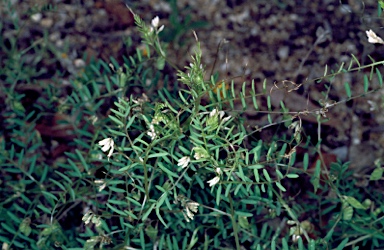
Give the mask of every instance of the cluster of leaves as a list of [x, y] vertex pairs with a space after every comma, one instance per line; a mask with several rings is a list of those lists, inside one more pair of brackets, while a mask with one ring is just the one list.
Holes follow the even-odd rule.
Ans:
[[[190, 65], [177, 74], [184, 88], [170, 93], [168, 77], [158, 70], [167, 61], [165, 48], [157, 37], [162, 29], [155, 20], [150, 28], [135, 14], [135, 20], [146, 46], [146, 57], [141, 50], [125, 59], [122, 66], [112, 58], [109, 62], [93, 61], [85, 69], [82, 75], [70, 81], [71, 91], [60, 104], [52, 106], [55, 91], [47, 87], [43, 88], [43, 98], [33, 105], [37, 108], [29, 112], [22, 104], [24, 96], [14, 86], [20, 82], [10, 60], [5, 63], [0, 86], [9, 96], [3, 104], [0, 145], [1, 183], [0, 239], [3, 249], [18, 248], [38, 249], [69, 248], [99, 249], [146, 248], [172, 249], [215, 248], [242, 249], [312, 249], [353, 247], [379, 248], [384, 246], [382, 201], [379, 194], [364, 195], [370, 190], [360, 190], [354, 186], [356, 181], [346, 163], [333, 163], [329, 170], [322, 159], [320, 144], [313, 146], [301, 136], [302, 126], [301, 116], [310, 113], [317, 116], [319, 129], [329, 108], [361, 95], [352, 96], [349, 84], [345, 83], [346, 99], [336, 103], [324, 101], [322, 109], [307, 111], [289, 111], [282, 102], [280, 111], [273, 110], [265, 81], [262, 93], [258, 93], [254, 83], [244, 83], [239, 92], [232, 83], [221, 82], [219, 89], [215, 77], [205, 80], [205, 67], [201, 63], [201, 52], [198, 45]], [[48, 109], [70, 118], [58, 120], [69, 131], [66, 143], [70, 146], [63, 159], [52, 160], [44, 153], [50, 145], [37, 128], [43, 113]], [[243, 112], [251, 106], [258, 112], [267, 112], [269, 125], [284, 124], [286, 133], [269, 141], [264, 141], [252, 135], [261, 128], [251, 131], [244, 124]], [[362, 67], [355, 57], [350, 64], [315, 80], [330, 79], [344, 73], [371, 67], [372, 73], [364, 77], [364, 96], [382, 87], [382, 78], [377, 61]], [[295, 201], [292, 185], [309, 177], [306, 203]], [[371, 176], [371, 182], [382, 178], [383, 167], [378, 161], [376, 169]], [[263, 96], [267, 101], [267, 110], [262, 110], [259, 100]], [[298, 159], [297, 147], [305, 148], [306, 152]], [[272, 114], [277, 113], [285, 119], [276, 120]], [[374, 72], [379, 86], [373, 86]], [[313, 155], [319, 155], [318, 160], [311, 161]], [[96, 143], [103, 140], [102, 148]], [[329, 98], [325, 91], [324, 100]], [[134, 96], [135, 87], [139, 87]], [[152, 94], [148, 96], [142, 90]]]

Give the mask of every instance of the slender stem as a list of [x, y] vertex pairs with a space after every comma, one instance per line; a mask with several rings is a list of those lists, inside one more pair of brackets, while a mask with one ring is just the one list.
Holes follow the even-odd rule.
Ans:
[[236, 249], [239, 250], [241, 249], [240, 246], [238, 234], [238, 229], [234, 213], [233, 202], [231, 195], [230, 193], [228, 196], [228, 197], [230, 205], [231, 213], [231, 218], [233, 227], [233, 231], [235, 239], [236, 245]]

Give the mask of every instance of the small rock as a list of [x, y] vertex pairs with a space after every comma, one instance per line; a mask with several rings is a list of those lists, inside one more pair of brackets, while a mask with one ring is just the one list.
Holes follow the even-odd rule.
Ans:
[[76, 68], [83, 68], [85, 65], [84, 59], [83, 61], [81, 58], [79, 58], [74, 60], [74, 64]]
[[289, 47], [287, 46], [283, 46], [279, 48], [277, 52], [278, 55], [280, 59], [284, 60], [284, 59], [288, 58], [289, 54]]
[[41, 13], [37, 13], [32, 15], [31, 16], [31, 20], [37, 23], [42, 19], [42, 14]]
[[49, 18], [45, 18], [43, 19], [42, 19], [40, 23], [42, 27], [43, 26], [44, 28], [48, 28], [52, 27], [53, 23], [53, 19]]

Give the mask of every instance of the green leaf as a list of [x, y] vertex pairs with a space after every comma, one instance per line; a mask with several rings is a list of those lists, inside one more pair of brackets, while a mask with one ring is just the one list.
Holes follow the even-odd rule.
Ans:
[[350, 98], [351, 98], [352, 95], [351, 92], [350, 86], [348, 82], [345, 82], [344, 85], [346, 93], [349, 99]]
[[112, 186], [107, 187], [112, 191], [118, 193], [124, 193], [127, 191], [121, 188], [119, 188]]
[[19, 227], [20, 232], [22, 232], [25, 236], [29, 236], [32, 230], [30, 226], [31, 220], [30, 218], [25, 218], [21, 223]]
[[168, 177], [172, 176], [176, 178], [180, 177], [174, 172], [173, 172], [170, 170], [165, 166], [164, 165], [162, 162], [158, 162], [158, 165], [160, 169], [168, 175]]
[[282, 238], [282, 249], [285, 250], [289, 250], [289, 248], [287, 240], [284, 238]]
[[40, 181], [41, 183], [44, 182], [48, 174], [49, 167], [46, 165], [45, 164], [43, 171]]
[[145, 219], [147, 219], [149, 215], [152, 211], [156, 204], [157, 203], [153, 203], [145, 212], [142, 217], [142, 220], [143, 222], [147, 220]]
[[374, 181], [376, 180], [380, 180], [382, 178], [384, 170], [384, 168], [380, 167], [376, 168], [375, 168], [373, 172], [372, 172], [370, 176], [370, 180]]
[[55, 180], [51, 178], [48, 179], [62, 190], [64, 191], [68, 190], [64, 187], [64, 185], [58, 181]]
[[108, 128], [108, 131], [113, 134], [119, 136], [124, 136], [125, 138], [126, 134], [125, 133], [111, 129]]
[[365, 206], [356, 199], [354, 197], [350, 196], [343, 196], [343, 199], [349, 204], [356, 209], [365, 209], [369, 208]]
[[310, 181], [312, 184], [314, 188], [314, 192], [317, 192], [318, 187], [319, 189], [320, 183], [320, 179], [321, 165], [321, 161], [319, 160], [317, 160], [314, 173]]
[[170, 154], [167, 152], [159, 152], [161, 153], [157, 153], [151, 154], [147, 157], [149, 158], [156, 158], [168, 155]]
[[268, 94], [267, 99], [267, 105], [269, 111], [270, 109], [270, 112], [272, 108], [271, 105], [271, 98]]
[[17, 234], [16, 230], [15, 230], [9, 226], [9, 225], [5, 223], [1, 223], [2, 228], [15, 235]]
[[58, 201], [57, 197], [54, 195], [50, 193], [45, 191], [41, 191], [45, 197], [49, 200], [49, 198], [54, 199], [52, 200]]
[[160, 214], [160, 208], [161, 206], [164, 202], [167, 197], [168, 193], [163, 193], [161, 197], [159, 199], [156, 204], [156, 208], [155, 211], [158, 218], [167, 229], [168, 227], [164, 220]]
[[286, 192], [286, 189], [282, 186], [280, 182], [277, 182], [275, 183], [276, 185], [281, 191]]
[[123, 127], [124, 123], [123, 125], [123, 122], [120, 121], [120, 120], [113, 116], [109, 115], [108, 117], [114, 122], [118, 125], [122, 127]]
[[[122, 113], [118, 111], [111, 108], [110, 111], [117, 115], [121, 117], [125, 117], [126, 116]], [[114, 116], [109, 116], [112, 117]], [[116, 102], [115, 103], [116, 105]]]
[[46, 207], [41, 204], [38, 204], [37, 207], [41, 209], [41, 210], [47, 214], [51, 214], [52, 213], [50, 209]]
[[218, 185], [218, 187], [216, 191], [216, 204], [219, 205], [221, 200], [221, 197], [222, 185]]
[[364, 75], [364, 92], [367, 93], [368, 91], [369, 85], [369, 81], [367, 75]]
[[329, 231], [324, 238], [325, 241], [329, 241], [331, 238], [334, 232], [334, 228], [332, 227]]
[[263, 174], [265, 177], [267, 181], [267, 182], [271, 182], [271, 178], [270, 178], [269, 174], [266, 169], [263, 169]]
[[376, 72], [378, 79], [380, 87], [382, 87], [383, 83], [383, 81], [382, 76], [378, 68], [376, 68]]
[[252, 213], [240, 211], [235, 211], [235, 214], [241, 217], [253, 217], [254, 215]]
[[57, 174], [67, 182], [67, 183], [72, 184], [72, 181], [69, 177], [62, 173], [56, 170], [54, 172]]
[[74, 171], [75, 172], [71, 172], [73, 175], [74, 176], [81, 178], [82, 176], [81, 172], [80, 171], [76, 165], [72, 160], [68, 158], [68, 162]]
[[289, 178], [297, 178], [300, 176], [297, 174], [287, 174], [286, 177]]
[[163, 70], [165, 65], [165, 59], [164, 57], [160, 57], [158, 58], [157, 58], [156, 62], [156, 66], [158, 70]]
[[349, 239], [350, 238], [347, 238], [345, 239], [340, 243], [336, 249], [337, 250], [343, 250], [346, 244], [348, 243]]
[[250, 227], [250, 225], [248, 221], [247, 217], [243, 216], [239, 216], [238, 220], [239, 224], [240, 227], [244, 229], [249, 229]]
[[276, 248], [276, 242], [273, 238], [271, 241], [271, 250], [275, 250]]
[[84, 167], [84, 169], [87, 171], [85, 172], [89, 172], [89, 167], [84, 158], [81, 152], [77, 149], [75, 151], [80, 161]]
[[353, 216], [353, 212], [354, 212], [352, 207], [351, 206], [347, 206], [343, 208], [342, 213], [342, 219], [346, 221], [347, 221], [351, 220]]
[[118, 214], [124, 216], [122, 217], [126, 217], [127, 215], [126, 213], [121, 210], [118, 209], [111, 205], [112, 204], [106, 203], [107, 207], [108, 207], [114, 212]]

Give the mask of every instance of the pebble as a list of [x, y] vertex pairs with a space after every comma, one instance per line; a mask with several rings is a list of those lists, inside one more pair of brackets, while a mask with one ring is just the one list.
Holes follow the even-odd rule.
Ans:
[[42, 27], [47, 28], [48, 28], [52, 27], [53, 23], [53, 19], [49, 18], [43, 18], [40, 23]]
[[282, 46], [278, 49], [277, 53], [280, 59], [284, 60], [284, 59], [288, 58], [289, 54], [289, 47], [287, 46]]

